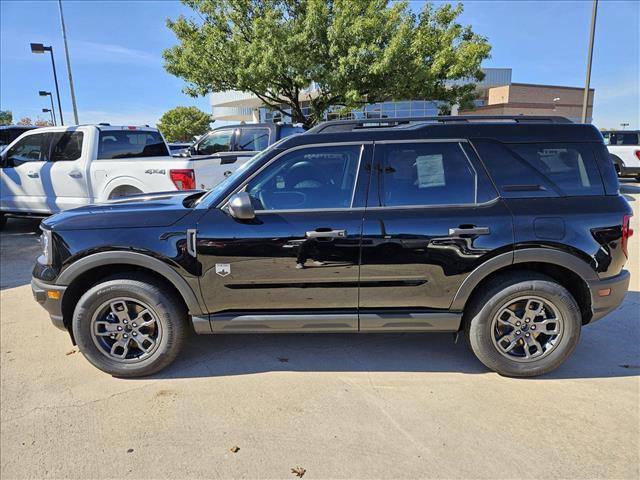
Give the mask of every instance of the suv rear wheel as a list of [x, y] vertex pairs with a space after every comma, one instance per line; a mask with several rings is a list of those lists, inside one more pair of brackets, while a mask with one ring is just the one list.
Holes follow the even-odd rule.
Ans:
[[76, 306], [72, 323], [73, 333], [80, 350], [93, 365], [106, 372], [119, 377], [133, 377], [149, 375], [157, 372], [169, 365], [177, 356], [183, 344], [187, 331], [186, 313], [180, 301], [172, 291], [152, 278], [143, 276], [112, 278], [94, 286], [83, 295]]
[[580, 337], [581, 325], [581, 314], [574, 298], [565, 288], [552, 279], [534, 272], [521, 272], [497, 278], [489, 283], [482, 294], [475, 298], [465, 314], [465, 331], [468, 342], [473, 352], [484, 365], [502, 375], [517, 377], [527, 377], [545, 374], [559, 367], [574, 350]]

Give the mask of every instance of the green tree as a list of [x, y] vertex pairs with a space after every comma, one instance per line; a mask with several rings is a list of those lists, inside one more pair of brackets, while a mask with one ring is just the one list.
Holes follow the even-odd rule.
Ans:
[[207, 132], [210, 128], [211, 119], [210, 115], [192, 106], [189, 107], [179, 106], [164, 113], [156, 125], [167, 141], [172, 142], [180, 141], [181, 142], [189, 142], [193, 141], [193, 137], [202, 135]]
[[[293, 120], [311, 125], [321, 121], [328, 108], [337, 106], [350, 109], [378, 101], [419, 98], [443, 101], [445, 106], [456, 104], [469, 108], [475, 96], [475, 82], [484, 78], [480, 62], [489, 57], [490, 47], [486, 39], [456, 21], [464, 7], [446, 4], [438, 8], [427, 2], [418, 14], [412, 12], [406, 1], [394, 2], [385, 0], [182, 0], [197, 15], [193, 18], [182, 17], [168, 21], [168, 27], [176, 34], [179, 44], [164, 51], [165, 69], [188, 82], [184, 91], [193, 96], [228, 90], [250, 91], [274, 111], [291, 109]], [[303, 115], [301, 101], [309, 101], [310, 116]], [[314, 84], [314, 94], [308, 95], [308, 87]]]
[[7, 110], [0, 110], [0, 125], [9, 125], [11, 124], [13, 120], [13, 116], [11, 111]]

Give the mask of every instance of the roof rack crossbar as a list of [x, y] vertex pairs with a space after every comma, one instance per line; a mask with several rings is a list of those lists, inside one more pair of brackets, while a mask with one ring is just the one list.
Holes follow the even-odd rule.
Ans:
[[309, 133], [322, 133], [327, 130], [334, 131], [348, 131], [356, 129], [393, 128], [415, 124], [431, 123], [438, 124], [443, 124], [493, 122], [503, 122], [507, 121], [517, 123], [552, 123], [561, 124], [574, 123], [570, 120], [561, 116], [542, 116], [520, 115], [468, 115], [464, 116], [435, 116], [415, 117], [373, 118], [346, 120], [333, 120], [324, 122], [309, 130]]

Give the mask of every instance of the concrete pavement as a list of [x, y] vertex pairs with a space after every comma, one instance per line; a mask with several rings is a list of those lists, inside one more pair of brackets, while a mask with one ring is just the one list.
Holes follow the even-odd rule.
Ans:
[[630, 243], [632, 287], [622, 307], [605, 319], [585, 329], [577, 350], [562, 368], [542, 378], [522, 380], [503, 378], [486, 370], [462, 343], [453, 345], [450, 335], [403, 334], [337, 335], [210, 336], [192, 338], [177, 362], [159, 375], [148, 379], [118, 380], [93, 368], [71, 345], [67, 334], [52, 327], [44, 310], [32, 300], [29, 283], [32, 262], [40, 250], [30, 222], [11, 220], [1, 236], [0, 274], [0, 469], [1, 478], [296, 478], [291, 468], [304, 467], [305, 478], [639, 478], [640, 452], [640, 184], [625, 181], [623, 189], [636, 213], [632, 223], [637, 233]]

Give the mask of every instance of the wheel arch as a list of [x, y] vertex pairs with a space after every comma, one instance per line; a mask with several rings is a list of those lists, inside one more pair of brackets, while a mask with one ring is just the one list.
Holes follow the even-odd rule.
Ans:
[[102, 201], [108, 200], [113, 192], [119, 188], [128, 187], [134, 188], [138, 190], [143, 193], [145, 193], [145, 187], [144, 183], [137, 179], [133, 177], [125, 176], [120, 176], [110, 180], [108, 183], [103, 186], [98, 196], [99, 200]]
[[458, 290], [449, 309], [462, 312], [472, 299], [482, 291], [483, 286], [497, 276], [517, 271], [534, 271], [550, 277], [566, 288], [576, 300], [581, 310], [583, 324], [589, 323], [592, 316], [592, 301], [588, 282], [598, 279], [594, 270], [584, 261], [575, 256], [563, 251], [540, 248], [531, 248], [503, 254], [495, 257], [479, 266], [467, 277]]
[[83, 294], [102, 279], [119, 273], [128, 272], [144, 273], [162, 282], [175, 291], [182, 300], [187, 311], [192, 315], [200, 315], [205, 314], [198, 298], [191, 287], [184, 278], [169, 266], [159, 260], [144, 254], [133, 252], [102, 252], [90, 255], [81, 259], [74, 263], [61, 273], [56, 283], [67, 287], [62, 299], [62, 310], [65, 326], [70, 325], [70, 320], [77, 302]]

